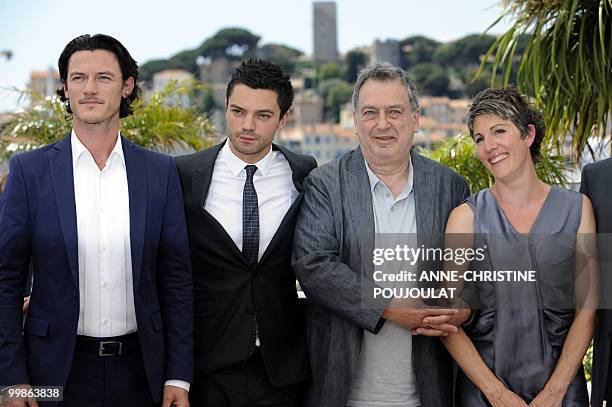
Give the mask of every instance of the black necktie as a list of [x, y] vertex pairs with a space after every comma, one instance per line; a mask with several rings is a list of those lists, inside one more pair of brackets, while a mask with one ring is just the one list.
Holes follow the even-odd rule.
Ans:
[[256, 165], [248, 165], [245, 167], [246, 173], [246, 180], [244, 185], [243, 194], [243, 240], [242, 253], [250, 265], [255, 265], [258, 259], [259, 241], [259, 215], [257, 194], [254, 187], [253, 180], [253, 176], [257, 169]]
[[[259, 240], [259, 215], [257, 194], [254, 187], [253, 180], [253, 176], [257, 169], [256, 165], [248, 165], [245, 167], [246, 173], [246, 179], [243, 191], [243, 243], [242, 252], [248, 263], [252, 266], [256, 265], [258, 260]], [[249, 358], [255, 351], [258, 332], [256, 314], [253, 308], [251, 327], [251, 334], [249, 348]]]

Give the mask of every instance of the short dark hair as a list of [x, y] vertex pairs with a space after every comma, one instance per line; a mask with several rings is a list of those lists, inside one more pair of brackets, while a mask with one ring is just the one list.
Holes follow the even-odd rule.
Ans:
[[529, 123], [535, 127], [535, 138], [530, 148], [530, 152], [533, 162], [537, 163], [541, 157], [540, 150], [542, 141], [545, 135], [546, 129], [541, 112], [530, 103], [528, 98], [520, 93], [516, 86], [512, 85], [504, 88], [491, 88], [483, 90], [475, 96], [469, 109], [467, 123], [471, 137], [475, 136], [473, 127], [475, 118], [482, 115], [496, 116], [502, 119], [512, 121], [519, 130], [523, 138], [527, 137]]
[[277, 102], [280, 108], [280, 118], [289, 110], [293, 102], [294, 96], [293, 88], [290, 79], [290, 75], [279, 66], [266, 60], [254, 58], [251, 58], [242, 62], [236, 69], [232, 75], [227, 87], [226, 96], [228, 102], [236, 84], [243, 84], [253, 89], [266, 89], [271, 90], [277, 93]]
[[[121, 72], [123, 81], [127, 80], [130, 76], [134, 78], [134, 88], [131, 93], [126, 98], [122, 97], [119, 114], [121, 119], [134, 113], [130, 104], [139, 97], [141, 90], [137, 83], [139, 76], [138, 66], [136, 62], [129, 53], [127, 49], [117, 40], [109, 35], [99, 34], [92, 35], [86, 34], [75, 38], [66, 45], [59, 58], [58, 63], [60, 78], [63, 85], [67, 83], [68, 66], [70, 58], [75, 52], [84, 51], [105, 50], [113, 53], [117, 57]], [[67, 100], [63, 87], [56, 92], [63, 103]], [[71, 115], [72, 111], [69, 104], [66, 104], [67, 113]]]

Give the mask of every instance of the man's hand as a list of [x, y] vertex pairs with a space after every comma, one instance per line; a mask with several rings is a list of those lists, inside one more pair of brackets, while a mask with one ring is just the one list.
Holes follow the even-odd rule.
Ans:
[[38, 404], [34, 398], [24, 397], [10, 396], [9, 389], [22, 390], [28, 390], [32, 387], [28, 384], [23, 384], [19, 385], [15, 385], [3, 390], [0, 406], [5, 407], [38, 407]]
[[30, 296], [26, 296], [28, 297], [24, 297], [23, 310], [24, 317], [26, 315], [27, 315], [29, 308]]
[[163, 402], [162, 407], [172, 407], [170, 406], [179, 407], [189, 407], [188, 393], [185, 389], [174, 386], [168, 385], [164, 386], [163, 395]]
[[[387, 308], [383, 313], [382, 317], [396, 323], [409, 329], [415, 334], [419, 334], [429, 336], [444, 336], [457, 331], [456, 325], [450, 323], [459, 312], [458, 310], [454, 309], [428, 308], [423, 302], [417, 300], [393, 299]], [[427, 319], [429, 323], [423, 322]]]
[[[457, 311], [453, 316], [452, 314], [448, 320], [444, 319], [442, 323], [452, 325], [458, 327], [466, 321], [468, 320], [471, 315], [472, 311], [468, 308], [453, 308]], [[430, 317], [425, 317], [423, 320], [423, 325], [428, 328], [435, 329], [439, 330], [438, 326], [441, 319], [437, 316]]]

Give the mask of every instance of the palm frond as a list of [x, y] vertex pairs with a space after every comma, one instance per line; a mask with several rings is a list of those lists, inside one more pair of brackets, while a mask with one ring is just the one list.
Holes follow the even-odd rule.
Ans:
[[[544, 143], [560, 149], [567, 137], [571, 137], [574, 157], [578, 159], [591, 140], [610, 141], [610, 122], [612, 106], [612, 0], [510, 0], [505, 2], [505, 12], [491, 26], [497, 25], [503, 18], [514, 18], [514, 25], [491, 46], [488, 55], [493, 55], [492, 70], [492, 86], [508, 85], [512, 68], [517, 68], [517, 84], [522, 91], [534, 97], [537, 105], [542, 109], [547, 129], [547, 137]], [[531, 34], [522, 55], [515, 56], [517, 39], [524, 34]], [[488, 63], [485, 57], [478, 72], [482, 72]]]

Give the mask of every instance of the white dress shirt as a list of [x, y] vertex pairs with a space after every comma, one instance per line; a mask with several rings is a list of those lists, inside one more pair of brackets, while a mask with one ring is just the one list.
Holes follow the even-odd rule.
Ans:
[[[253, 177], [253, 183], [257, 194], [259, 214], [259, 226], [260, 230], [258, 260], [260, 260], [281, 223], [286, 213], [299, 194], [292, 181], [292, 171], [283, 154], [270, 148], [268, 154], [255, 164], [258, 168]], [[245, 166], [250, 165], [237, 157], [230, 149], [229, 139], [218, 154], [215, 163], [211, 182], [204, 209], [211, 214], [223, 227], [236, 245], [238, 249], [242, 251], [242, 229], [243, 191], [246, 178]]]
[[77, 334], [95, 337], [108, 337], [125, 335], [136, 331], [137, 327], [134, 304], [130, 236], [129, 198], [126, 168], [120, 137], [117, 137], [117, 141], [103, 169], [99, 169], [90, 153], [73, 131], [71, 137], [75, 198], [77, 221], [80, 309]]
[[[125, 160], [119, 135], [112, 151], [103, 169], [100, 170], [91, 154], [78, 138], [73, 129], [71, 137], [73, 172], [77, 225], [80, 308], [77, 334], [100, 338], [124, 335], [138, 331], [134, 303], [130, 234], [129, 195]], [[188, 391], [191, 384], [180, 380], [167, 380], [164, 384], [180, 387]]]

